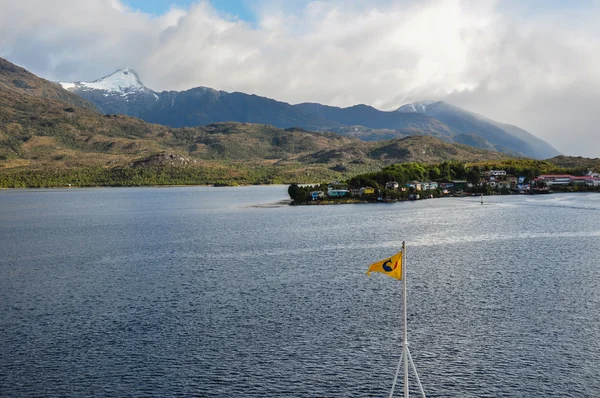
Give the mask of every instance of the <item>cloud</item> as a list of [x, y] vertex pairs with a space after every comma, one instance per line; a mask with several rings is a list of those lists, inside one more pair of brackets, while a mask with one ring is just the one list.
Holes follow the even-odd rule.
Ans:
[[0, 55], [50, 80], [92, 80], [125, 66], [134, 67], [148, 86], [156, 90], [182, 90], [201, 85], [223, 90], [253, 93], [293, 103], [309, 101], [341, 106], [364, 103], [390, 111], [407, 102], [429, 99], [444, 100], [502, 122], [517, 124], [549, 142], [565, 153], [598, 157], [600, 150], [592, 145], [600, 119], [593, 105], [600, 92], [600, 71], [596, 67], [600, 57], [600, 33], [596, 24], [600, 11], [597, 3], [580, 3], [577, 8], [560, 8], [556, 5], [526, 9], [521, 2], [460, 0], [395, 1], [390, 0], [254, 1], [256, 23], [246, 23], [219, 12], [207, 1], [196, 2], [186, 10], [175, 8], [158, 17], [129, 9], [118, 0], [20, 0], [5, 9], [0, 17]]

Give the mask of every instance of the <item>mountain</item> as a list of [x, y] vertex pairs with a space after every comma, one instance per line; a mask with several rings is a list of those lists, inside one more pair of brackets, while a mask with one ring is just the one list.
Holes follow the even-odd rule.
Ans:
[[[411, 161], [436, 162], [446, 160], [474, 161], [501, 159], [503, 154], [443, 142], [432, 137], [412, 136], [401, 139], [367, 142], [329, 132], [311, 132], [296, 128], [282, 129], [271, 125], [228, 122], [190, 128], [175, 128], [149, 123], [131, 116], [98, 113], [90, 103], [54, 84], [0, 59], [0, 187], [30, 186], [85, 185], [199, 184], [228, 180], [244, 182], [284, 182], [341, 179], [361, 173], [379, 170], [383, 165]], [[74, 84], [82, 91], [112, 93], [120, 90], [122, 97], [133, 99], [147, 94], [135, 74], [128, 71], [120, 76], [114, 76], [113, 85], [102, 84], [99, 88], [83, 83]]]
[[498, 150], [512, 154], [520, 153], [526, 156], [539, 159], [547, 158], [559, 155], [558, 151], [549, 144], [526, 131], [515, 126], [497, 122], [479, 115], [448, 104], [442, 101], [426, 101], [404, 105], [396, 111], [405, 114], [422, 114], [435, 118], [450, 127], [455, 134], [465, 134], [478, 135], [490, 143]]
[[448, 143], [433, 137], [425, 136], [410, 136], [403, 138], [384, 141], [355, 142], [333, 149], [326, 149], [301, 157], [302, 162], [315, 163], [350, 163], [369, 159], [376, 160], [386, 165], [394, 163], [408, 162], [431, 163], [438, 163], [448, 159], [469, 162], [474, 162], [504, 159], [508, 157], [503, 153], [474, 148], [466, 145]]
[[134, 70], [127, 68], [92, 82], [60, 82], [64, 88], [94, 103], [104, 114], [124, 114], [140, 118], [149, 122], [175, 127], [192, 127], [214, 123], [234, 121], [238, 122], [268, 124], [282, 128], [298, 127], [310, 130], [324, 131], [340, 125], [319, 117], [310, 117], [289, 104], [258, 96], [235, 92], [230, 93], [205, 87], [199, 87], [179, 92], [175, 91], [156, 92], [144, 86]]
[[[381, 111], [366, 105], [360, 105], [344, 108], [308, 103], [293, 105], [267, 98], [238, 92], [230, 93], [205, 87], [199, 87], [184, 91], [170, 91], [156, 92], [144, 86], [133, 69], [123, 69], [101, 79], [91, 82], [61, 83], [63, 87], [94, 103], [105, 114], [121, 113], [140, 118], [148, 122], [177, 127], [193, 127], [212, 123], [234, 121], [239, 122], [268, 124], [281, 128], [297, 127], [313, 131], [330, 131], [367, 141], [398, 138], [414, 135], [423, 135], [436, 137], [450, 143], [462, 143], [480, 148], [492, 149], [515, 156], [543, 158], [559, 155], [558, 151], [542, 140], [515, 126], [500, 123], [442, 102], [421, 102], [405, 105], [396, 111]], [[482, 140], [471, 138], [478, 135]]]
[[0, 58], [0, 89], [7, 93], [13, 93], [17, 96], [34, 97], [42, 98], [52, 100], [59, 100], [70, 105], [90, 109], [97, 109], [92, 103], [83, 99], [79, 96], [61, 88], [58, 84], [39, 78], [23, 68], [13, 64], [4, 59]]
[[92, 82], [77, 82], [73, 83], [63, 82], [59, 83], [63, 88], [95, 104], [100, 111], [105, 114], [121, 114], [132, 115], [141, 112], [154, 104], [158, 97], [154, 93], [153, 91], [145, 87], [134, 70], [129, 68], [119, 70], [110, 75]]
[[482, 137], [478, 135], [472, 134], [459, 134], [452, 137], [455, 143], [471, 146], [477, 148], [489, 150], [494, 151], [499, 150]]
[[549, 162], [559, 167], [568, 168], [573, 168], [582, 169], [583, 172], [591, 171], [593, 170], [600, 171], [600, 158], [587, 158], [579, 156], [577, 157], [560, 155], [553, 158], [546, 160]]
[[[357, 105], [346, 108], [342, 108], [312, 103], [303, 103], [294, 106], [308, 115], [320, 117], [334, 122], [344, 126], [363, 126], [373, 129], [384, 129], [393, 131], [398, 135], [412, 135], [416, 134], [433, 136], [444, 139], [451, 137], [452, 133], [449, 127], [435, 119], [428, 116], [417, 113], [405, 114], [400, 114], [396, 112], [387, 112], [378, 110], [370, 106], [364, 105]], [[337, 131], [342, 132], [343, 130], [338, 128]], [[365, 139], [359, 135], [358, 138]]]

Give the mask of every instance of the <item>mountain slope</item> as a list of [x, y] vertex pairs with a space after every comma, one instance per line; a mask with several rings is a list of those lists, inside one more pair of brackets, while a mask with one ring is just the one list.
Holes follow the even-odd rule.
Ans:
[[322, 150], [302, 157], [301, 161], [312, 163], [328, 163], [353, 162], [368, 159], [379, 161], [383, 164], [401, 163], [406, 162], [437, 163], [449, 159], [467, 162], [475, 162], [504, 159], [508, 156], [499, 152], [473, 148], [466, 145], [451, 144], [430, 136], [411, 136], [403, 138], [385, 141], [355, 142], [333, 149]]
[[583, 170], [583, 172], [593, 171], [600, 172], [600, 158], [587, 158], [579, 156], [580, 157], [567, 156], [561, 155], [550, 159], [547, 159], [547, 161], [560, 167], [567, 168], [579, 168]]
[[385, 129], [395, 131], [398, 135], [403, 134], [410, 135], [415, 134], [430, 135], [446, 139], [452, 135], [451, 129], [439, 121], [428, 116], [417, 113], [410, 113], [404, 114], [396, 112], [385, 112], [366, 105], [357, 105], [346, 108], [342, 108], [312, 103], [303, 103], [294, 106], [298, 109], [307, 114], [321, 117], [325, 119], [330, 120], [345, 126], [365, 126], [371, 129]]
[[40, 78], [34, 75], [23, 68], [13, 64], [4, 59], [0, 58], [0, 89], [7, 92], [29, 96], [62, 101], [70, 105], [90, 109], [96, 109], [92, 103], [83, 99], [79, 96], [63, 89], [57, 84]]
[[[408, 135], [428, 135], [450, 142], [464, 143], [478, 147], [487, 147], [486, 141], [492, 145], [493, 149], [513, 155], [540, 158], [555, 156], [559, 152], [544, 141], [517, 127], [496, 122], [481, 116], [441, 102], [423, 102], [405, 105], [396, 111], [386, 112], [364, 105], [342, 108], [312, 103], [293, 105], [263, 97], [236, 92], [232, 93], [200, 87], [180, 92], [175, 91], [155, 92], [144, 86], [133, 70], [125, 69], [93, 82], [61, 83], [66, 88], [91, 101], [106, 114], [121, 113], [141, 118], [149, 122], [167, 125], [173, 127], [189, 127], [227, 121], [268, 124], [281, 128], [298, 127], [314, 131], [331, 131], [368, 141], [404, 137]], [[469, 139], [462, 135], [479, 136], [485, 141]]]
[[[293, 181], [341, 178], [379, 169], [382, 165], [407, 161], [440, 161], [450, 159], [474, 161], [484, 158], [497, 159], [501, 154], [460, 148], [430, 137], [413, 137], [409, 140], [366, 142], [332, 133], [307, 132], [301, 129], [281, 129], [270, 125], [237, 123], [218, 123], [196, 128], [175, 128], [149, 123], [126, 115], [102, 115], [90, 109], [73, 106], [72, 102], [82, 101], [57, 85], [49, 83], [27, 72], [27, 85], [32, 88], [24, 90], [19, 80], [26, 72], [5, 61], [6, 67], [2, 70], [0, 90], [0, 186], [48, 186], [49, 181], [69, 181], [79, 185], [171, 183], [170, 177], [181, 183], [203, 183], [219, 181], [228, 178], [246, 182]], [[166, 165], [183, 169], [173, 174], [163, 174]], [[129, 91], [124, 96], [136, 96], [137, 92]], [[134, 171], [146, 168], [152, 171]], [[342, 156], [333, 156], [336, 151]], [[155, 178], [157, 172], [161, 177]]]
[[479, 135], [500, 150], [507, 148], [513, 152], [519, 152], [526, 156], [539, 159], [552, 157], [558, 155], [558, 151], [546, 142], [515, 126], [499, 123], [479, 115], [448, 104], [442, 101], [435, 102], [425, 101], [402, 106], [396, 111], [407, 114], [416, 113], [427, 115], [439, 120], [449, 126], [455, 134], [468, 134]]
[[157, 98], [153, 91], [144, 86], [135, 72], [129, 68], [119, 70], [110, 75], [92, 82], [77, 82], [73, 83], [63, 82], [59, 83], [63, 88], [78, 95], [83, 98], [95, 104], [100, 111], [105, 114], [123, 114], [133, 116], [153, 105]]
[[213, 123], [230, 121], [269, 124], [282, 128], [297, 127], [321, 131], [337, 127], [338, 124], [321, 118], [308, 116], [286, 103], [259, 96], [235, 92], [231, 93], [219, 91], [204, 87], [199, 87], [179, 92], [173, 91], [156, 92], [144, 86], [133, 69], [127, 68], [92, 82], [59, 83], [66, 89], [96, 104], [104, 114], [125, 114], [143, 119], [149, 122], [176, 127], [193, 127]]

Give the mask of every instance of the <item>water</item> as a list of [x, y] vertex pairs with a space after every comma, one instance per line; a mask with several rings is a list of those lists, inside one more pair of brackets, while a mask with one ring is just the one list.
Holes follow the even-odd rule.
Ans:
[[255, 204], [273, 203], [286, 197], [286, 187], [196, 188], [160, 188], [0, 191], [0, 397], [60, 396], [345, 397], [387, 397], [399, 355], [401, 331], [400, 283], [380, 274], [364, 275], [370, 263], [395, 253], [406, 239], [409, 289], [409, 338], [412, 355], [429, 397], [599, 397], [600, 388], [600, 194], [570, 194], [533, 197], [491, 197], [483, 207], [477, 198], [444, 199], [390, 204], [294, 207], [260, 207]]

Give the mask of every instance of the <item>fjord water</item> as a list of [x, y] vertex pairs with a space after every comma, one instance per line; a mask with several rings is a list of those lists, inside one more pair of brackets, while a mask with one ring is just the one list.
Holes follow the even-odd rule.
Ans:
[[0, 191], [0, 396], [51, 396], [354, 397], [387, 396], [399, 355], [401, 331], [400, 283], [381, 274], [364, 275], [369, 264], [399, 251], [402, 239], [407, 241], [409, 339], [411, 352], [429, 397], [600, 397], [600, 194], [488, 197], [482, 206], [477, 198], [454, 198], [387, 204], [291, 207], [253, 206], [286, 199], [286, 186], [267, 187], [213, 188], [206, 187]]

